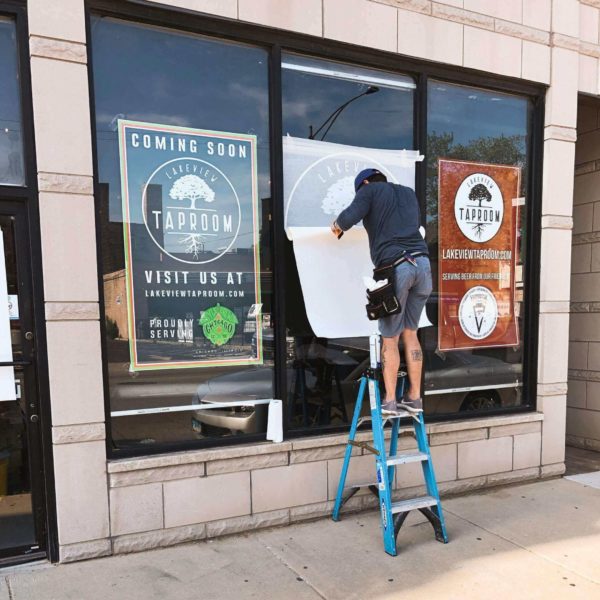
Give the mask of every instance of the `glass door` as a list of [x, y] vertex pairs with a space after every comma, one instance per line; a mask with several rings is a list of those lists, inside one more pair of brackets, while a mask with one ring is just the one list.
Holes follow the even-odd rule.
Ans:
[[0, 561], [26, 555], [36, 555], [43, 551], [45, 522], [44, 504], [42, 499], [43, 481], [40, 452], [40, 429], [34, 347], [32, 296], [29, 257], [27, 215], [24, 205], [2, 202], [0, 206]]

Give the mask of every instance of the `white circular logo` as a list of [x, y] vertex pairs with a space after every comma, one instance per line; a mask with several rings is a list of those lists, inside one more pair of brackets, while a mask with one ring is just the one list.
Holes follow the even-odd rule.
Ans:
[[368, 154], [348, 151], [327, 155], [313, 162], [301, 173], [294, 177], [295, 181], [288, 197], [285, 215], [285, 224], [286, 230], [291, 227], [329, 227], [333, 218], [351, 203], [355, 196], [354, 179], [357, 173], [368, 167], [375, 167], [385, 174], [390, 182], [399, 183], [384, 165], [375, 160]]
[[491, 176], [480, 173], [475, 173], [464, 179], [456, 194], [454, 207], [455, 219], [461, 231], [469, 240], [479, 243], [487, 242], [495, 236], [502, 224], [504, 212], [504, 201], [499, 187]]
[[468, 337], [475, 340], [480, 340], [489, 336], [494, 330], [496, 326], [498, 318], [498, 308], [496, 300], [492, 292], [487, 288], [483, 286], [475, 286], [467, 291], [463, 297], [460, 303], [458, 316], [461, 328]]
[[241, 222], [241, 210], [240, 201], [235, 189], [225, 173], [209, 162], [191, 157], [184, 157], [168, 161], [157, 168], [149, 177], [142, 191], [142, 217], [148, 233], [160, 250], [175, 260], [190, 264], [205, 264], [215, 261], [231, 249], [239, 233]]

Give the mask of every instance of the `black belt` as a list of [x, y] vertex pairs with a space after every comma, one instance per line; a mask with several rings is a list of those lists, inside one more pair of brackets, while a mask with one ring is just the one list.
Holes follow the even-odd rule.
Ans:
[[410, 258], [415, 258], [423, 256], [430, 256], [425, 252], [421, 251], [412, 253], [408, 252], [404, 252], [400, 258], [399, 258], [390, 265], [388, 266], [394, 267], [399, 265], [405, 262]]
[[412, 259], [423, 256], [429, 257], [428, 252], [421, 251], [410, 253], [405, 251], [400, 257], [390, 264], [379, 267], [374, 270], [374, 277], [377, 281], [378, 276], [384, 277], [388, 269], [392, 269], [401, 264], [409, 260], [409, 256]]

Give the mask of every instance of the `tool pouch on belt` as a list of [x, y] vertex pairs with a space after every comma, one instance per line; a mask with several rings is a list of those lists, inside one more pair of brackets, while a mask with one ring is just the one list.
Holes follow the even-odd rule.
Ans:
[[395, 265], [389, 265], [387, 266], [378, 268], [374, 270], [373, 278], [377, 281], [384, 279], [388, 280], [387, 284], [375, 290], [371, 291], [367, 290], [367, 298], [368, 302], [366, 306], [367, 316], [369, 320], [376, 320], [394, 314], [401, 312], [402, 308], [396, 296], [394, 281], [395, 279], [394, 275]]

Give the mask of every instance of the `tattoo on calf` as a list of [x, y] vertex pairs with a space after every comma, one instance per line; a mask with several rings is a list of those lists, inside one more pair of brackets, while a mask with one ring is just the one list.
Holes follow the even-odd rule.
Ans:
[[411, 353], [411, 357], [413, 361], [422, 361], [423, 359], [423, 355], [421, 350], [412, 350]]
[[382, 347], [381, 352], [381, 362], [382, 368], [385, 367], [385, 347]]

